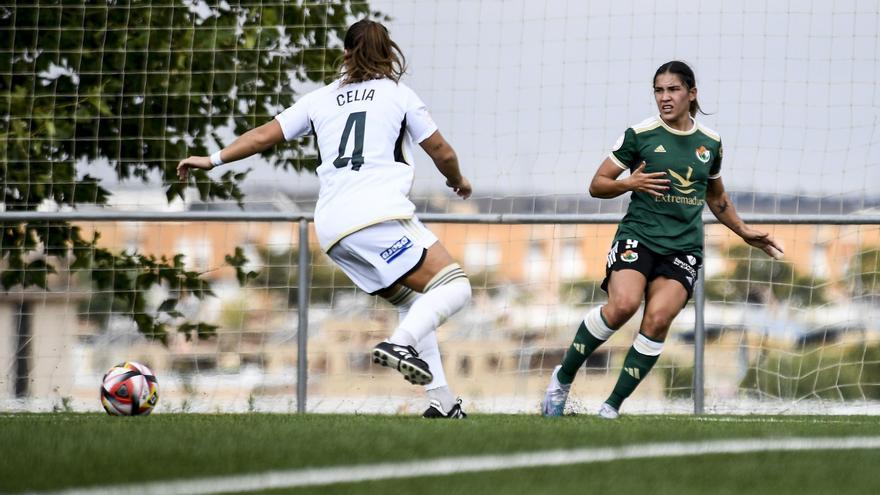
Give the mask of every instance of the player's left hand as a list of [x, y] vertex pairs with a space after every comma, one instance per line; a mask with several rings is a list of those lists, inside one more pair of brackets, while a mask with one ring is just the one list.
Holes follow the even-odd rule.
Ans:
[[181, 181], [186, 181], [188, 177], [190, 168], [206, 170], [211, 170], [213, 166], [208, 156], [192, 156], [180, 161], [177, 167], [177, 172], [178, 176]]
[[741, 236], [746, 243], [763, 251], [768, 255], [778, 260], [783, 258], [784, 252], [782, 248], [767, 232], [763, 232], [749, 228], [746, 228]]
[[453, 183], [449, 180], [446, 181], [446, 185], [452, 189], [457, 195], [463, 199], [467, 199], [472, 193], [472, 188], [470, 182], [462, 175], [457, 183]]

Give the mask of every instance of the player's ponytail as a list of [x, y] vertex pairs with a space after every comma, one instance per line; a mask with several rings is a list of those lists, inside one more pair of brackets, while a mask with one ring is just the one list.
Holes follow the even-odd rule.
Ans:
[[[694, 71], [685, 63], [681, 61], [673, 60], [660, 66], [655, 73], [653, 81], [656, 83], [657, 77], [663, 74], [668, 73], [677, 75], [684, 86], [689, 90], [696, 87]], [[697, 112], [707, 115], [701, 108], [696, 98], [690, 102], [689, 112], [692, 117], [695, 117]]]
[[348, 29], [344, 41], [345, 54], [343, 59], [342, 76], [342, 85], [356, 83], [374, 79], [389, 78], [397, 83], [406, 69], [406, 61], [399, 47], [390, 37], [386, 28], [380, 23], [366, 19], [362, 19], [354, 24]]

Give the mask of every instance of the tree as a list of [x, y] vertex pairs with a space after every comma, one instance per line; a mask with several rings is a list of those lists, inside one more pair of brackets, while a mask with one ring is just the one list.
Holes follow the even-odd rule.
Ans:
[[[175, 171], [177, 160], [192, 154], [206, 154], [212, 142], [223, 145], [217, 130], [228, 125], [236, 135], [263, 123], [295, 101], [295, 85], [323, 82], [334, 75], [344, 32], [352, 20], [372, 14], [367, 4], [348, 1], [303, 5], [285, 2], [233, 6], [173, 0], [159, 4], [136, 1], [120, 5], [116, 2], [67, 4], [55, 2], [24, 6], [0, 6], [0, 106], [6, 114], [0, 121], [0, 202], [6, 211], [29, 211], [47, 202], [61, 207], [105, 203], [111, 193], [87, 172], [90, 165], [106, 159], [120, 180], [148, 182], [151, 176], [161, 175], [168, 199], [181, 196], [188, 185], [177, 181]], [[5, 290], [16, 286], [45, 288], [58, 263], [88, 272], [95, 287], [112, 290], [117, 303], [131, 314], [142, 333], [164, 339], [167, 318], [180, 318], [176, 308], [178, 297], [187, 293], [201, 298], [211, 294], [209, 284], [184, 267], [182, 256], [166, 258], [142, 254], [113, 253], [97, 246], [98, 235], [86, 240], [77, 226], [62, 222], [1, 223], [0, 260], [3, 264], [0, 281]], [[196, 171], [193, 182], [202, 200], [233, 199], [242, 203], [240, 184], [248, 174], [228, 171], [216, 179]], [[295, 144], [263, 154], [273, 166], [299, 170], [315, 168], [315, 161], [309, 146]], [[164, 284], [173, 294], [154, 312], [148, 309], [143, 293], [155, 284]], [[178, 329], [211, 333], [211, 325], [185, 323]]]
[[707, 280], [706, 285], [706, 298], [711, 301], [728, 301], [766, 303], [770, 297], [780, 301], [787, 301], [798, 306], [822, 305], [827, 302], [823, 281], [797, 271], [792, 263], [775, 260], [766, 256], [762, 251], [748, 246], [739, 245], [729, 249], [729, 257], [736, 261], [733, 269], [724, 275]]
[[[254, 287], [265, 287], [272, 291], [277, 293], [286, 299], [288, 307], [294, 307], [297, 303], [299, 287], [298, 276], [296, 264], [299, 256], [299, 248], [276, 251], [264, 248], [260, 250], [259, 255], [265, 268], [257, 274], [252, 285]], [[353, 291], [357, 288], [344, 272], [335, 265], [323, 251], [311, 251], [310, 257], [312, 264], [310, 268], [310, 279], [311, 283], [309, 297], [311, 303], [331, 303], [335, 292], [346, 289]]]
[[852, 292], [855, 297], [864, 298], [875, 301], [880, 294], [880, 248], [874, 246], [865, 248], [858, 252], [852, 259], [849, 265], [848, 274], [853, 280], [854, 284]]

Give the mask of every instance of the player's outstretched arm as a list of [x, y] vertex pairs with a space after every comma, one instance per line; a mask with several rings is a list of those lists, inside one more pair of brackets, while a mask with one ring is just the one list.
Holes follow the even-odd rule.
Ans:
[[190, 169], [210, 170], [217, 165], [243, 159], [267, 149], [285, 140], [279, 121], [273, 120], [261, 126], [246, 132], [229, 145], [214, 155], [215, 159], [205, 156], [191, 156], [179, 162], [177, 169], [179, 180], [187, 180]]
[[419, 144], [423, 149], [431, 158], [437, 168], [446, 179], [446, 185], [452, 189], [457, 195], [463, 199], [467, 199], [472, 193], [472, 188], [470, 183], [461, 173], [457, 156], [450, 144], [443, 137], [438, 130]]
[[606, 158], [602, 163], [590, 183], [589, 192], [592, 197], [606, 199], [613, 198], [630, 191], [646, 193], [655, 196], [662, 196], [668, 189], [669, 179], [665, 178], [666, 172], [645, 173], [644, 170], [646, 165], [644, 161], [627, 178], [618, 180], [623, 170], [610, 159]]
[[736, 211], [734, 206], [724, 188], [720, 178], [708, 180], [706, 198], [709, 208], [718, 220], [738, 235], [748, 244], [764, 251], [767, 255], [780, 260], [784, 254], [782, 248], [768, 233], [754, 229], [745, 224]]

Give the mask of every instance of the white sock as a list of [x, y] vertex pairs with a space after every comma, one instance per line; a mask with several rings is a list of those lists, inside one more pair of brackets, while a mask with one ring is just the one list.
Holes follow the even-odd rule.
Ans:
[[[436, 337], [436, 332], [432, 332], [420, 341], [415, 348], [419, 354], [419, 358], [424, 360], [428, 365], [433, 375], [433, 380], [424, 387], [427, 392], [431, 396], [430, 392], [435, 389], [441, 388], [446, 388], [447, 383], [438, 344]], [[451, 392], [447, 393], [452, 396]]]
[[395, 341], [395, 337], [402, 339], [406, 338], [400, 332], [407, 332], [417, 343], [434, 331], [448, 318], [463, 308], [471, 298], [471, 284], [458, 265], [451, 265], [451, 269], [441, 271], [428, 285], [426, 292], [414, 301], [406, 316], [401, 322], [390, 340], [395, 343], [403, 343]]
[[445, 386], [439, 388], [428, 390], [427, 393], [430, 399], [435, 400], [439, 402], [444, 413], [448, 414], [456, 402], [456, 398], [449, 388], [450, 387]]
[[412, 305], [422, 295], [404, 286], [400, 286], [397, 292], [387, 298], [388, 302], [395, 306], [399, 313], [398, 326], [394, 333], [386, 341], [399, 345], [416, 347], [419, 343], [411, 334], [400, 329], [400, 324], [406, 317]]

